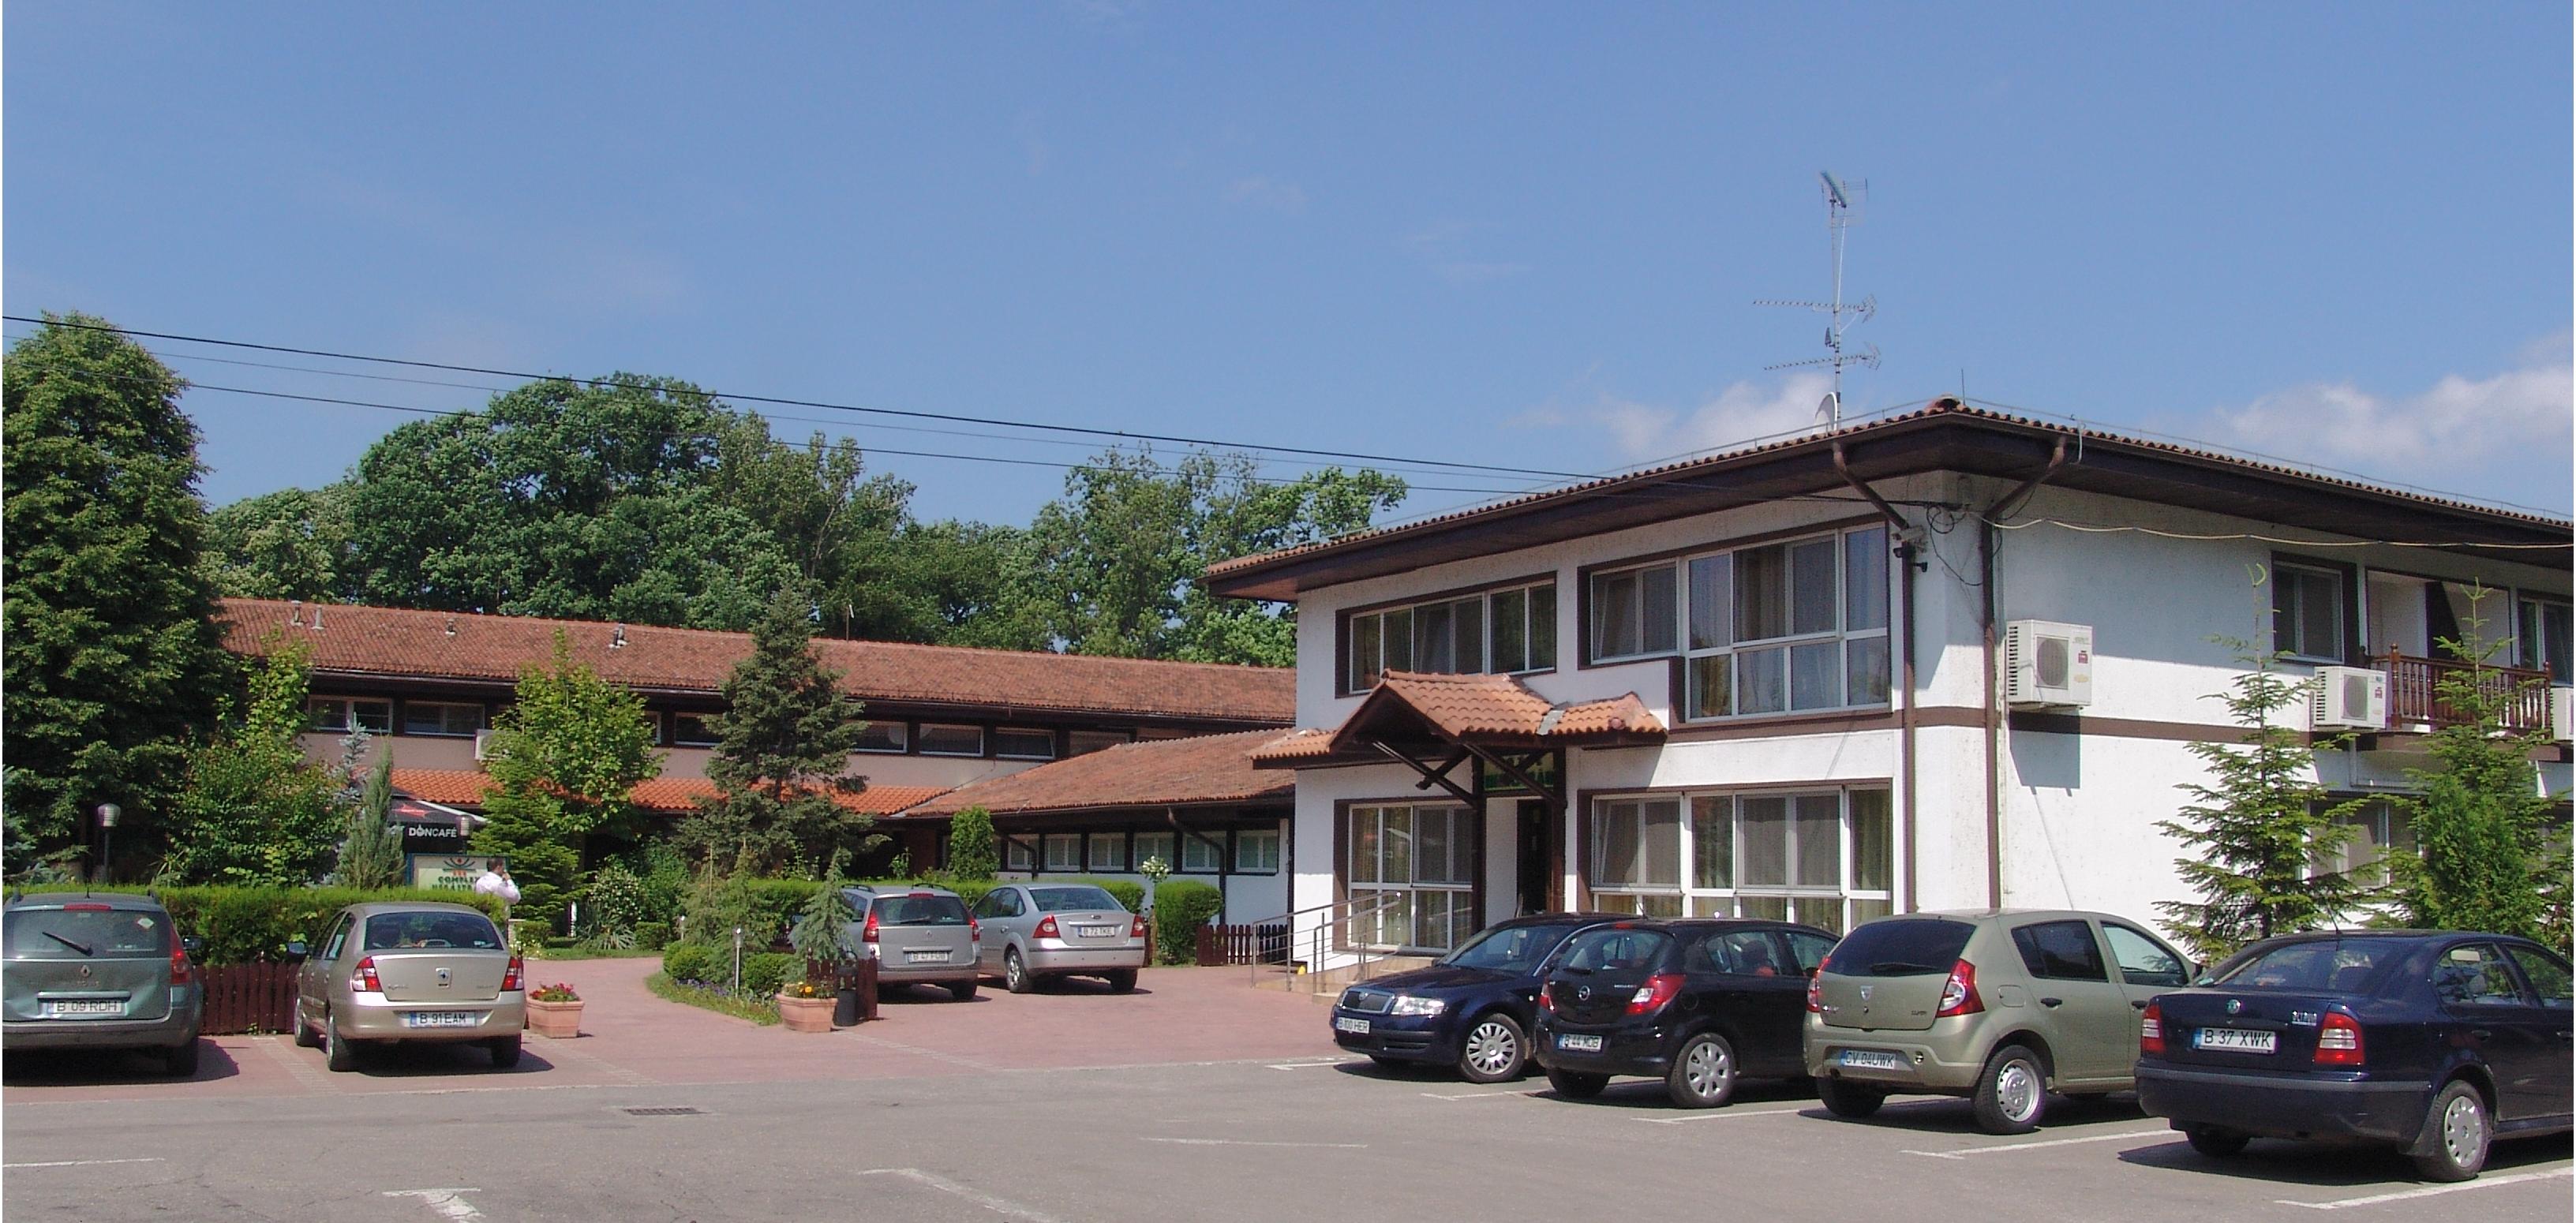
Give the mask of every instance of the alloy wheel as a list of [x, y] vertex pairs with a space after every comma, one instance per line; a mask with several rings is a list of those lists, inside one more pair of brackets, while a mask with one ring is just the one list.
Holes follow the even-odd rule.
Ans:
[[1516, 1066], [1521, 1055], [1517, 1035], [1508, 1025], [1496, 1018], [1489, 1018], [1480, 1022], [1468, 1035], [1464, 1059], [1478, 1074], [1498, 1078]]
[[2452, 1098], [2443, 1113], [2441, 1140], [2446, 1151], [2458, 1166], [2474, 1168], [2479, 1165], [2487, 1142], [2486, 1123], [2479, 1101], [2472, 1095], [2464, 1093]]

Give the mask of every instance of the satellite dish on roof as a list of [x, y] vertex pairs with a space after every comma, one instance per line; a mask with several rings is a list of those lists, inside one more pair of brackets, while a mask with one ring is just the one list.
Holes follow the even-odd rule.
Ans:
[[1818, 406], [1815, 419], [1817, 423], [1839, 422], [1839, 392], [1828, 391], [1821, 399]]

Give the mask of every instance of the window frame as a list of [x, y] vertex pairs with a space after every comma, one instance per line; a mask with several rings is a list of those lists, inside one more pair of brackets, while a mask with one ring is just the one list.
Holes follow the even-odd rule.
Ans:
[[[1129, 851], [1128, 834], [1122, 830], [1094, 831], [1083, 834], [1084, 869], [1091, 872], [1128, 873], [1132, 871], [1133, 861]], [[1118, 855], [1118, 862], [1114, 865], [1107, 864], [1099, 852], [1104, 839], [1112, 844]]]
[[[394, 701], [389, 698], [324, 695], [307, 697], [307, 729], [317, 731], [335, 731], [346, 733], [354, 727], [364, 729], [371, 735], [392, 734], [394, 722]], [[382, 709], [381, 726], [367, 726], [357, 716], [361, 705]], [[338, 710], [335, 723], [325, 724], [315, 721], [313, 715], [326, 705]]]
[[[691, 747], [715, 747], [721, 742], [713, 730], [706, 727], [706, 714], [683, 713], [675, 711], [670, 714], [668, 743], [672, 746]], [[693, 739], [684, 737], [681, 728], [683, 722], [697, 722], [704, 739]]]
[[[1041, 833], [1038, 859], [1044, 871], [1055, 873], [1079, 873], [1084, 870], [1083, 862], [1087, 839], [1083, 833]], [[1066, 861], [1060, 864], [1056, 850], [1060, 845], [1069, 846], [1070, 851]]]
[[[1052, 761], [1059, 758], [1056, 732], [1045, 728], [1001, 726], [989, 730], [984, 736], [994, 757], [1001, 759], [1033, 761]], [[1003, 738], [1010, 735], [1031, 736], [1043, 736], [1046, 744], [1045, 754], [1041, 755], [1005, 750]]]
[[[478, 702], [407, 700], [402, 702], [399, 733], [408, 736], [454, 738], [471, 738], [481, 731], [490, 728], [490, 711], [485, 704]], [[449, 729], [427, 730], [415, 729], [413, 722], [415, 710], [454, 710], [465, 709], [474, 711], [476, 725], [470, 729], [460, 731]], [[445, 727], [446, 719], [441, 717], [441, 726]]]
[[893, 742], [891, 746], [877, 746], [863, 740], [853, 750], [860, 753], [894, 755], [910, 754], [913, 742], [908, 721], [901, 719], [865, 719], [862, 734], [881, 730], [889, 732]]
[[[2333, 562], [2275, 554], [2272, 564], [2272, 642], [2274, 651], [2298, 662], [2325, 665], [2343, 665], [2350, 659], [2355, 634], [2357, 573], [2351, 567]], [[2300, 588], [2282, 579], [2291, 573], [2306, 578], [2323, 578], [2335, 583], [2331, 602], [2335, 636], [2332, 652], [2312, 652], [2295, 647], [2310, 644], [2302, 640], [2294, 644], [2281, 640], [2281, 626], [2286, 622], [2304, 631], [2302, 612], [2307, 604]], [[2297, 595], [2297, 607], [2285, 606], [2284, 599]]]
[[[1457, 616], [1451, 611], [1451, 670], [1438, 673], [1528, 675], [1557, 671], [1557, 574], [1549, 572], [1468, 588], [1349, 609], [1338, 615], [1335, 644], [1337, 695], [1358, 696], [1374, 689], [1377, 678], [1390, 669], [1426, 671], [1419, 635], [1426, 613], [1470, 602], [1477, 603], [1479, 667], [1471, 671], [1456, 668]], [[1519, 594], [1523, 668], [1496, 669], [1496, 600]], [[1401, 616], [1404, 627], [1403, 664], [1395, 667], [1387, 633], [1388, 618]], [[1376, 650], [1375, 668], [1364, 672], [1359, 659], [1364, 620], [1373, 626], [1365, 635]], [[1549, 591], [1542, 617], [1536, 591], [1542, 587]]]
[[[1230, 857], [1232, 864], [1231, 873], [1242, 875], [1275, 875], [1281, 870], [1283, 837], [1276, 828], [1263, 829], [1240, 829], [1233, 831]], [[1259, 845], [1268, 845], [1267, 852], [1253, 854], [1254, 862], [1247, 865], [1246, 848]]]
[[[2552, 687], [2567, 687], [2576, 676], [2576, 658], [2557, 657], [2550, 649], [2547, 619], [2533, 621], [2529, 616], [2536, 609], [2545, 617], [2548, 610], [2554, 610], [2572, 629], [2576, 629], [2576, 601], [2546, 592], [2516, 591], [2514, 603], [2515, 664], [2521, 668], [2543, 671]], [[2576, 646], [2570, 646], [2569, 652], [2576, 653]], [[2532, 640], [2536, 628], [2539, 640]]]
[[[1677, 723], [1708, 724], [1891, 708], [1894, 702], [1893, 664], [1894, 628], [1885, 581], [1893, 568], [1892, 556], [1873, 557], [1882, 584], [1875, 609], [1857, 609], [1851, 587], [1857, 549], [1874, 545], [1883, 555], [1892, 544], [1885, 522], [1871, 521], [1700, 551], [1680, 557], [1679, 610], [1673, 707]], [[1776, 550], [1779, 554], [1780, 608], [1785, 632], [1759, 637], [1744, 636], [1745, 556]], [[1797, 550], [1830, 542], [1830, 627], [1800, 630], [1797, 624]], [[1746, 659], [1777, 657], [1777, 708], [1744, 708]], [[1725, 607], [1720, 615], [1702, 618], [1692, 598], [1697, 586], [1694, 566], [1725, 559]], [[1830, 701], [1800, 704], [1800, 652], [1821, 650], [1831, 658], [1830, 675], [1824, 679]], [[1874, 642], [1880, 670], [1877, 699], [1855, 701], [1854, 648]], [[1702, 711], [1702, 681], [1722, 659], [1726, 709]], [[1691, 629], [1703, 621], [1722, 626], [1724, 640], [1699, 644]], [[1856, 627], [1856, 610], [1874, 610], [1874, 624]]]
[[1037, 849], [1027, 838], [1004, 835], [1001, 839], [1003, 848], [1004, 869], [1009, 870], [1034, 872], [1039, 858]]
[[[1772, 786], [1621, 790], [1584, 795], [1579, 884], [1590, 909], [1672, 917], [1728, 916], [1805, 922], [1842, 934], [1863, 921], [1898, 911], [1899, 885], [1894, 869], [1901, 835], [1890, 780], [1875, 778]], [[1601, 879], [1605, 849], [1602, 812], [1609, 803], [1678, 801], [1675, 835], [1678, 868], [1676, 884], [1605, 882]], [[1836, 882], [1830, 886], [1798, 883], [1798, 798], [1836, 798]], [[1747, 883], [1748, 848], [1742, 802], [1761, 799], [1787, 799], [1779, 862], [1785, 883]], [[1859, 840], [1862, 818], [1860, 795], [1879, 794], [1887, 843], [1879, 848], [1879, 861], [1890, 869], [1884, 888], [1859, 886], [1864, 849]], [[1702, 803], [1722, 803], [1728, 849], [1726, 878], [1712, 885], [1699, 881]]]
[[[915, 754], [955, 758], [985, 758], [989, 754], [991, 743], [985, 727], [979, 724], [935, 722], [922, 722], [918, 727], [913, 739]], [[975, 736], [976, 748], [971, 751], [934, 750], [926, 745], [928, 734], [935, 730], [971, 730]]]
[[[1337, 809], [1335, 882], [1353, 912], [1337, 925], [1336, 938], [1347, 946], [1397, 948], [1407, 953], [1444, 952], [1454, 948], [1483, 928], [1476, 911], [1480, 891], [1475, 882], [1483, 848], [1480, 814], [1455, 801], [1354, 801]], [[1435, 815], [1443, 822], [1442, 844], [1449, 847], [1443, 878], [1425, 878], [1422, 869], [1423, 817]], [[1421, 938], [1426, 929], [1420, 910], [1427, 896], [1437, 896], [1447, 941], [1437, 942]], [[1404, 880], [1386, 877], [1393, 858], [1390, 848], [1400, 840], [1403, 845]], [[1362, 913], [1360, 901], [1383, 893], [1401, 896], [1400, 902]], [[1374, 857], [1366, 881], [1356, 868], [1365, 843]], [[1389, 920], [1401, 921], [1400, 938], [1389, 939]], [[1376, 835], [1363, 840], [1360, 824], [1365, 818]], [[1392, 832], [1395, 812], [1403, 812], [1402, 832]]]
[[[1228, 873], [1225, 865], [1231, 858], [1231, 837], [1224, 831], [1203, 831], [1180, 837], [1174, 872], [1178, 874], [1220, 875]], [[1207, 855], [1204, 866], [1197, 856]]]

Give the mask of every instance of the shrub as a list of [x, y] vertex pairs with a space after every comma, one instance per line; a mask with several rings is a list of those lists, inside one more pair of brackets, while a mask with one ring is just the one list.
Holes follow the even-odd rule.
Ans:
[[246, 887], [211, 885], [160, 889], [159, 896], [180, 933], [195, 935], [204, 941], [197, 961], [210, 967], [280, 958], [290, 941], [316, 942], [325, 934], [332, 919], [347, 905], [375, 901], [453, 902], [474, 906], [498, 922], [503, 909], [498, 899], [456, 889], [389, 889]]
[[953, 876], [962, 880], [991, 881], [996, 875], [1000, 866], [991, 814], [981, 805], [967, 807], [954, 815], [951, 822], [947, 868]]
[[1155, 928], [1158, 958], [1166, 964], [1190, 964], [1196, 961], [1196, 929], [1205, 925], [1223, 910], [1223, 894], [1216, 887], [1193, 880], [1176, 879], [1163, 882], [1157, 887]]
[[[751, 997], [767, 997], [776, 995], [789, 979], [803, 977], [803, 966], [800, 957], [787, 953], [764, 952], [757, 954], [745, 954], [742, 964], [742, 993]], [[730, 963], [724, 966], [729, 979]]]
[[699, 884], [688, 902], [687, 936], [693, 941], [730, 948], [733, 928], [743, 927], [745, 951], [767, 951], [820, 884], [816, 880], [776, 879], [736, 876]]
[[970, 909], [999, 884], [990, 880], [976, 881], [951, 879], [938, 876], [920, 879], [884, 879], [863, 881], [862, 886], [881, 889], [898, 889], [924, 886], [942, 888], [956, 893]]
[[670, 943], [672, 927], [666, 922], [649, 921], [638, 923], [635, 928], [635, 946], [647, 950], [661, 950]]
[[715, 960], [715, 952], [710, 948], [701, 944], [684, 942], [670, 947], [665, 953], [663, 961], [663, 973], [674, 981], [708, 981], [711, 967]]
[[645, 883], [640, 877], [620, 863], [612, 861], [600, 867], [587, 889], [588, 902], [583, 909], [591, 932], [601, 935], [628, 935], [644, 917], [646, 904]]
[[1097, 886], [1107, 891], [1132, 913], [1142, 911], [1145, 892], [1141, 884], [1129, 880], [1083, 877], [1065, 879], [1043, 878], [1030, 882], [1037, 883], [1061, 883]]

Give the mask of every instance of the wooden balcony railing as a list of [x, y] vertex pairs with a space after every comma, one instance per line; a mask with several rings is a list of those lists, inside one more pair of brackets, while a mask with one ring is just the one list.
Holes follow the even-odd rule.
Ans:
[[2549, 728], [2550, 700], [2547, 673], [2535, 670], [2490, 665], [2478, 666], [2454, 660], [2405, 656], [2394, 651], [2372, 662], [2389, 676], [2390, 729], [2426, 725], [2438, 728], [2473, 722], [2473, 714], [2444, 700], [2440, 688], [2444, 681], [2476, 671], [2479, 691], [2506, 701], [2501, 720], [2503, 730], [2516, 733]]

